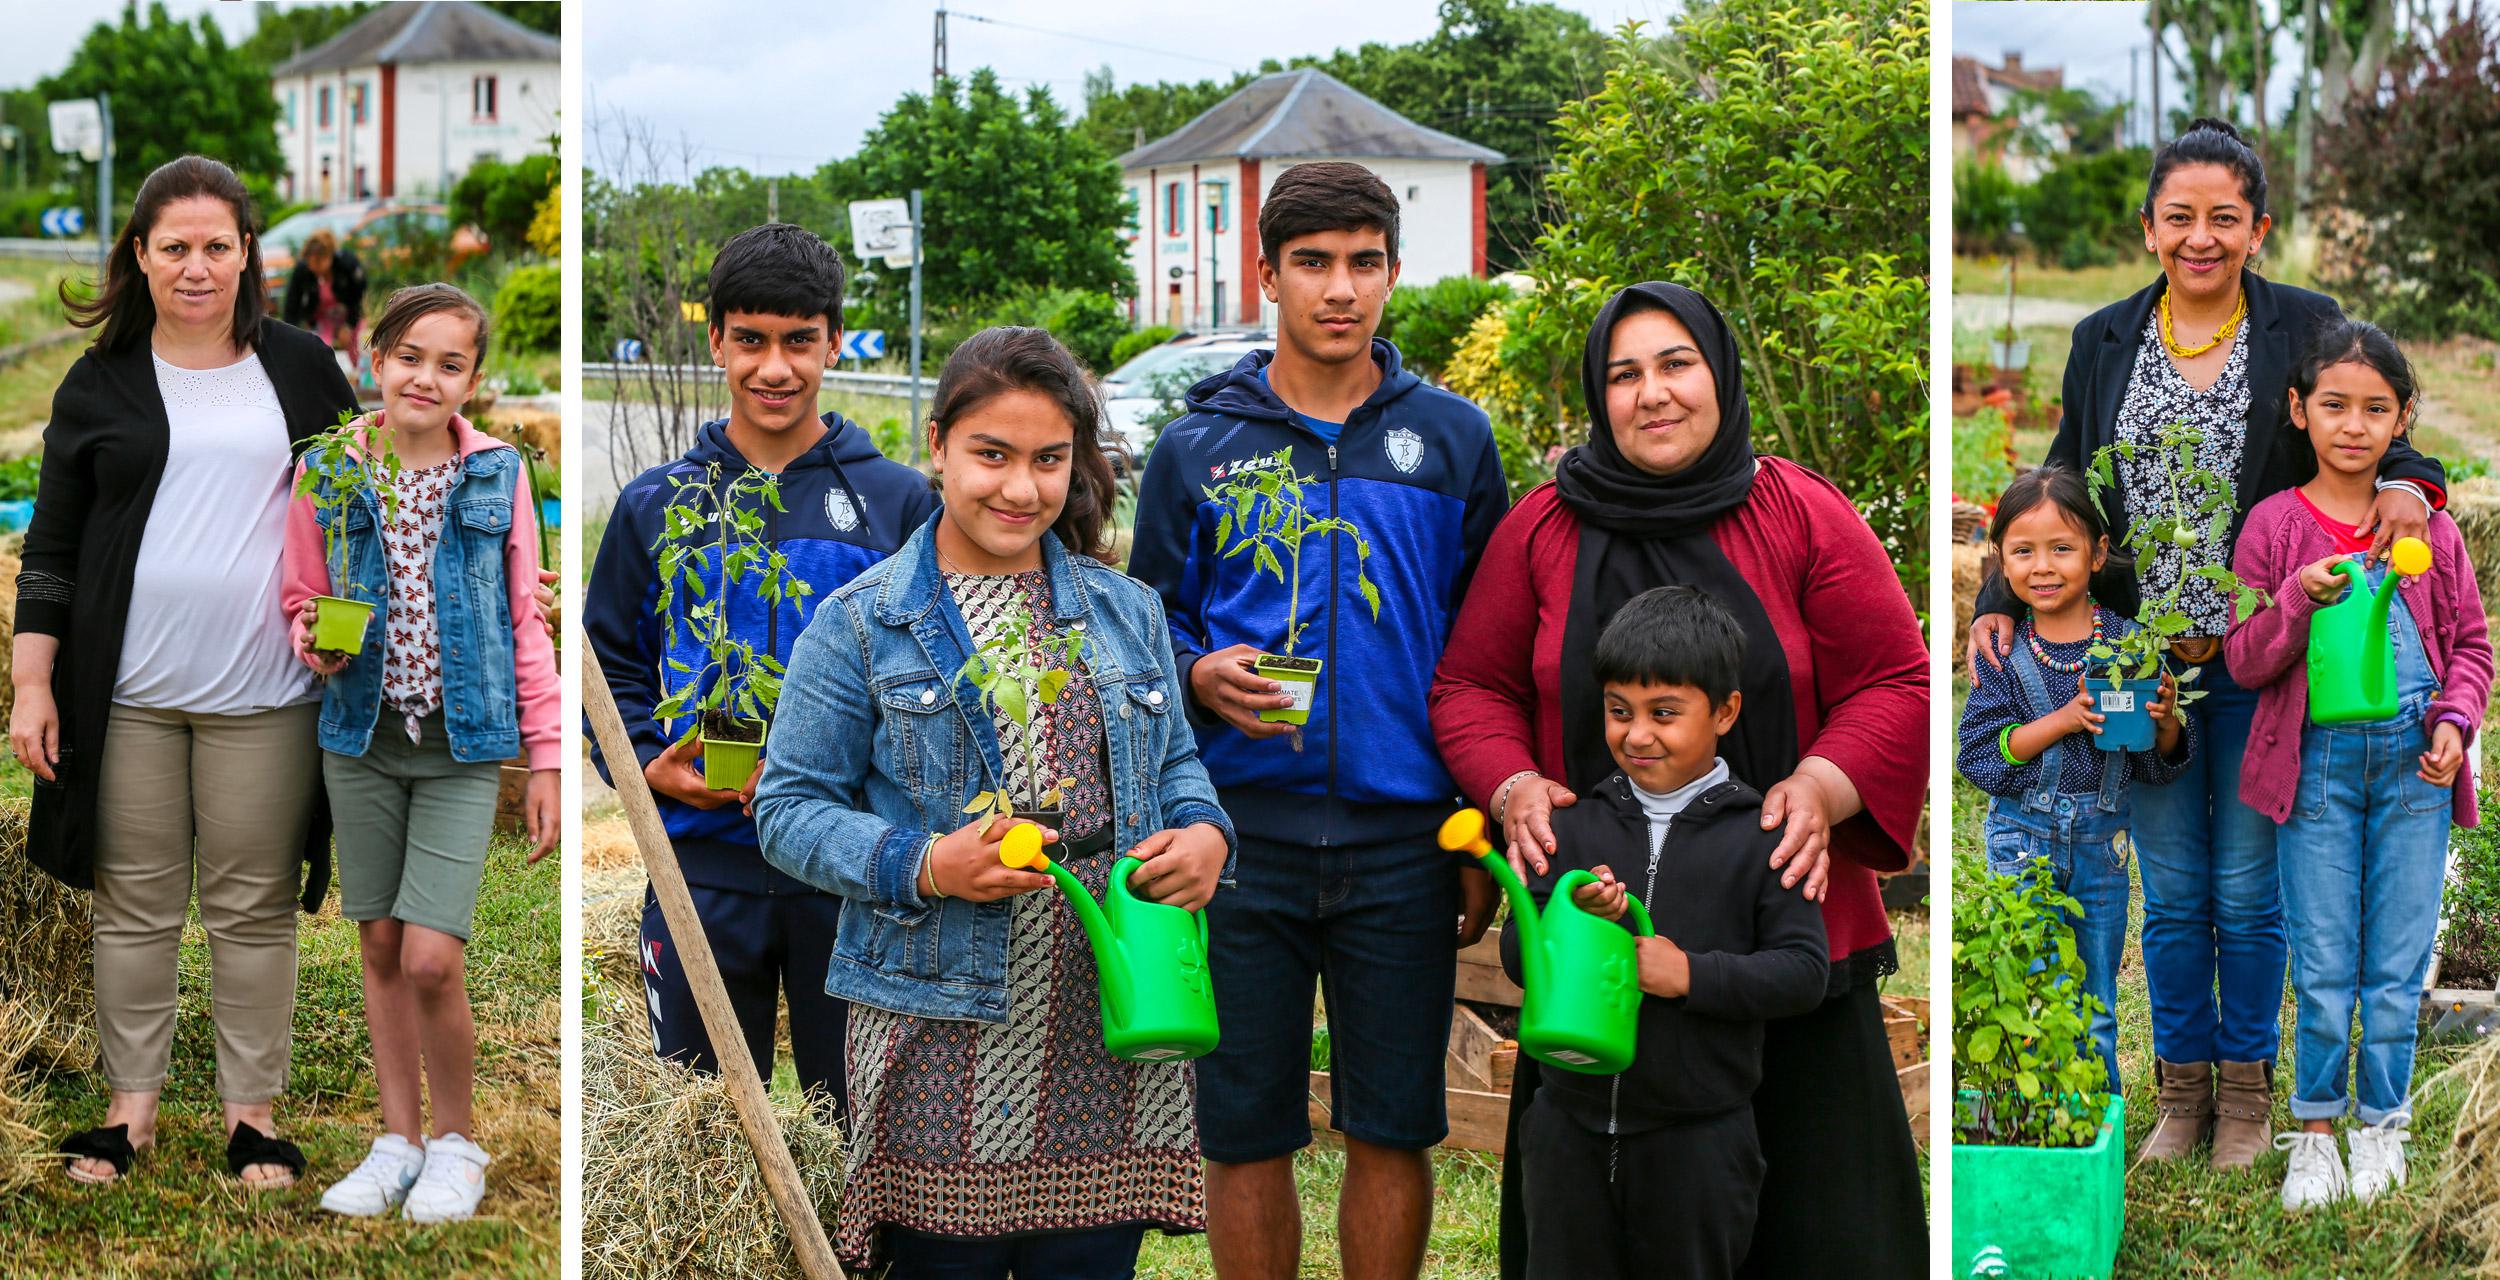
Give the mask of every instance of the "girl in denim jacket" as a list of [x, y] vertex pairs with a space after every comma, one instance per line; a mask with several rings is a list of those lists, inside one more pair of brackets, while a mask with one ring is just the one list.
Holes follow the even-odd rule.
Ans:
[[[1096, 964], [1078, 921], [1044, 874], [1002, 866], [997, 849], [1009, 823], [964, 819], [977, 795], [1003, 787], [1021, 806], [1055, 787], [1058, 803], [1042, 822], [1052, 855], [1098, 895], [1122, 852], [1144, 859], [1129, 883], [1143, 897], [1199, 911], [1228, 874], [1234, 836], [1197, 755], [1158, 597], [1084, 553], [1103, 553], [1114, 488], [1096, 401], [1081, 366], [1045, 331], [999, 327], [957, 348], [941, 374], [927, 430], [943, 507], [893, 555], [833, 594], [796, 644], [755, 803], [764, 857], [787, 873], [846, 898], [825, 988], [854, 1005], [846, 1043], [852, 1114], [836, 1249], [854, 1266], [890, 1260], [893, 1277], [1127, 1275], [1148, 1229], [1201, 1231], [1205, 1218], [1190, 1065], [1117, 1061], [1104, 1048]], [[978, 647], [1018, 625], [1040, 642], [1084, 632], [1065, 687], [1025, 725], [996, 712], [960, 673]]]
[[[538, 538], [522, 458], [514, 447], [478, 432], [455, 411], [476, 388], [489, 337], [485, 310], [456, 286], [430, 283], [395, 292], [372, 331], [384, 411], [363, 423], [368, 436], [387, 427], [400, 462], [395, 514], [386, 514], [369, 493], [342, 511], [299, 495], [288, 514], [284, 599], [303, 661], [326, 678], [318, 735], [336, 835], [343, 915], [358, 922], [367, 1020], [385, 1129], [357, 1168], [325, 1192], [323, 1208], [350, 1216], [378, 1216], [399, 1209], [421, 1223], [467, 1219], [481, 1200], [489, 1155], [472, 1141], [473, 1025], [463, 963], [499, 790], [500, 762], [526, 751], [531, 769], [524, 811], [534, 863], [559, 839], [560, 710], [555, 658], [535, 597]], [[335, 594], [375, 605], [360, 654], [314, 649], [312, 597]], [[323, 520], [342, 521], [347, 582], [331, 581]], [[432, 1137], [425, 1136], [424, 1105], [433, 1101]]]
[[[2373, 592], [2392, 568], [2369, 562], [2370, 536], [2355, 533], [2376, 496], [2377, 467], [2420, 406], [2412, 368], [2388, 334], [2364, 322], [2337, 320], [2314, 336], [2289, 381], [2290, 413], [2317, 456], [2314, 479], [2259, 502], [2250, 512], [2234, 554], [2234, 572], [2272, 593], [2273, 604], [2232, 626], [2223, 648], [2234, 681], [2260, 691], [2239, 784], [2242, 801], [2279, 824], [2278, 859], [2296, 995], [2294, 1086], [2288, 1109], [2301, 1128], [2275, 1140], [2291, 1152], [2280, 1197], [2286, 1210], [2303, 1210], [2346, 1198], [2369, 1201], [2405, 1183], [2418, 998], [2437, 930], [2449, 828], [2477, 823], [2476, 794], [2468, 751], [2489, 700], [2494, 665], [2483, 603], [2460, 531], [2447, 513], [2433, 513], [2426, 536], [2433, 557], [2429, 570], [2403, 583], [2388, 613], [2398, 707], [2380, 721], [2320, 723], [2312, 719], [2306, 656], [2315, 611], [2343, 600], [2350, 587], [2336, 566], [2357, 558]], [[2350, 1110], [2361, 1123], [2349, 1131], [2349, 1167], [2336, 1143], [2335, 1124]]]

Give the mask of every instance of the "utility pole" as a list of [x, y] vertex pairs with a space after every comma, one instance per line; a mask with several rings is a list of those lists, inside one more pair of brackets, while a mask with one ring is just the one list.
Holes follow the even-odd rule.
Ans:
[[918, 460], [925, 429], [921, 415], [922, 337], [922, 273], [924, 228], [922, 214], [922, 189], [914, 188], [910, 193], [911, 235], [910, 321], [911, 427], [914, 461]]
[[101, 127], [97, 232], [99, 248], [99, 274], [109, 266], [116, 230], [112, 221], [112, 193], [115, 147], [109, 93], [99, 92], [97, 98]]
[[777, 177], [768, 177], [767, 181], [768, 197], [768, 222], [779, 223], [777, 199]]
[[2165, 127], [2161, 111], [2160, 72], [2161, 47], [2163, 33], [2161, 0], [2152, 0], [2147, 9], [2153, 45], [2148, 56], [2150, 93], [2151, 119], [2148, 131], [2148, 145], [2157, 147]]
[[2129, 125], [2120, 142], [2122, 148], [2132, 143], [2135, 135], [2135, 122], [2141, 116], [2141, 100], [2138, 93], [2139, 79], [2139, 59], [2142, 51], [2131, 47], [2129, 51], [2130, 59], [2130, 83], [2128, 103]]
[[947, 11], [941, 6], [935, 11], [933, 49], [933, 92], [937, 82], [947, 76], [947, 40], [946, 27]]

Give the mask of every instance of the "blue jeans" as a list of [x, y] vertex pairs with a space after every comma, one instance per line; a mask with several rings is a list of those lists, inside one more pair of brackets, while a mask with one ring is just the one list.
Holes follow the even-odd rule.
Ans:
[[1314, 847], [1241, 838], [1236, 887], [1218, 894], [1209, 907], [1210, 967], [1222, 1035], [1215, 1050], [1197, 1061], [1197, 1115], [1204, 1158], [1221, 1163], [1251, 1163], [1291, 1154], [1310, 1143], [1309, 1101], [1314, 983], [1322, 988], [1330, 1032], [1334, 1126], [1356, 1141], [1399, 1150], [1426, 1150], [1447, 1135], [1445, 1064], [1456, 977], [1455, 923], [1460, 909], [1458, 861], [1430, 838], [1378, 844]]
[[934, 1235], [894, 1228], [885, 1229], [892, 1261], [886, 1280], [1047, 1280], [1131, 1280], [1147, 1227], [1130, 1225], [1000, 1239], [977, 1239]]
[[2053, 813], [2024, 809], [2018, 802], [1998, 797], [1992, 804], [1983, 829], [1989, 870], [2001, 875], [2018, 874], [2030, 859], [2046, 857], [2054, 885], [2077, 901], [2081, 914], [2065, 913], [2085, 970], [2085, 990], [2101, 1005], [2090, 1018], [2090, 1038], [2106, 1066], [2109, 1089], [2120, 1090], [2115, 1009], [2117, 978], [2125, 943], [2130, 887], [2125, 857], [2115, 839], [2125, 827], [2125, 816], [2096, 812], [2093, 796], [2058, 795]]
[[2275, 824], [2239, 799], [2239, 777], [2258, 694], [2235, 685], [2221, 660], [2205, 663], [2199, 683], [2208, 695], [2186, 709], [2200, 721], [2202, 748], [2183, 775], [2170, 783], [2131, 790], [2132, 824], [2146, 903], [2142, 940], [2156, 1056], [2171, 1063], [2273, 1061], [2279, 1050], [2279, 1017], [2288, 952], [2277, 866]]
[[2452, 792], [2417, 777], [2418, 757], [2430, 744], [2419, 714], [2405, 714], [2392, 721], [2347, 726], [2304, 726], [2299, 786], [2291, 819], [2281, 827], [2281, 885], [2289, 920], [2297, 998], [2295, 1086], [2289, 1109], [2300, 1120], [2336, 1119], [2346, 1112], [2350, 1033], [2357, 1005], [2361, 1026], [2357, 1089], [2360, 1120], [2373, 1126], [2408, 1107], [2420, 990], [2432, 951], [2443, 885]]

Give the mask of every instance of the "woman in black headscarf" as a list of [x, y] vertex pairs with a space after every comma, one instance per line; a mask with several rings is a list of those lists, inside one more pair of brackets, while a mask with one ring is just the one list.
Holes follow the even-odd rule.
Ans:
[[[1927, 783], [1928, 662], [1915, 617], [1888, 556], [1851, 502], [1823, 477], [1783, 459], [1755, 455], [1737, 347], [1710, 301], [1684, 286], [1651, 281], [1615, 294], [1592, 325], [1582, 365], [1590, 438], [1564, 457], [1555, 482], [1528, 493], [1494, 533], [1464, 602], [1431, 693], [1437, 743], [1454, 777], [1506, 835], [1511, 860], [1541, 868], [1554, 846], [1550, 815], [1613, 772], [1591, 660], [1597, 634], [1617, 609], [1643, 590], [1678, 583], [1701, 587], [1734, 613], [1748, 636], [1741, 716], [1719, 747], [1735, 778], [1763, 794], [1764, 825], [1784, 830], [1774, 858], [1786, 882], [1822, 902], [1832, 963], [1830, 992], [1816, 1012], [1767, 1025], [1755, 1119], [1767, 1168], [1746, 1275], [1786, 1279], [1925, 1275], [1927, 1235], [1913, 1147], [1881, 1023], [1875, 982], [1898, 965], [1875, 874], [1906, 867]], [[1521, 1273], [1518, 1190], [1505, 1177], [1504, 1275]], [[1537, 1085], [1535, 1068], [1523, 1059], [1514, 1084], [1513, 1125]]]

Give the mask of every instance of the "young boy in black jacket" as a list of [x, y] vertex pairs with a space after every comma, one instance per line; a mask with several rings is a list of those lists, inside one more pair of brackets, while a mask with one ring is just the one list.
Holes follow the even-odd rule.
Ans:
[[[1552, 818], [1557, 848], [1548, 873], [1529, 882], [1540, 907], [1566, 871], [1586, 867], [1600, 878], [1573, 894], [1581, 908], [1620, 921], [1629, 891], [1648, 908], [1658, 935], [1636, 941], [1641, 1002], [1635, 1061], [1618, 1075], [1549, 1070], [1519, 1129], [1527, 1224], [1527, 1271], [1532, 1278], [1733, 1277], [1751, 1237], [1763, 1167], [1749, 1101], [1760, 1078], [1763, 1021], [1810, 1012], [1823, 998], [1827, 980], [1826, 940], [1818, 906], [1782, 885], [1769, 859], [1780, 833], [1760, 828], [1761, 794], [1732, 779], [1716, 748], [1739, 714], [1744, 635], [1731, 613], [1697, 588], [1672, 585], [1636, 596], [1606, 625], [1594, 651], [1595, 672], [1605, 695], [1607, 745], [1620, 771]], [[1504, 962], [1515, 980], [1521, 975], [1516, 933], [1504, 934]]]

